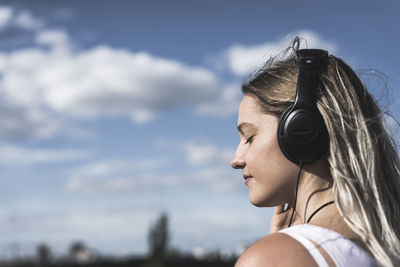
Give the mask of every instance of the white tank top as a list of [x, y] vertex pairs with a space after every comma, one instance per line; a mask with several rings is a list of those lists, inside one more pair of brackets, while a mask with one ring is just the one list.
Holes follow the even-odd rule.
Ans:
[[309, 224], [303, 224], [299, 225], [295, 225], [279, 231], [279, 232], [287, 234], [299, 241], [310, 253], [320, 267], [329, 267], [327, 262], [318, 249], [310, 240], [320, 244], [325, 251], [330, 256], [337, 267], [354, 267], [358, 266], [369, 267], [374, 267], [379, 266], [373, 257], [363, 249], [358, 246], [349, 239], [338, 233], [323, 227]]

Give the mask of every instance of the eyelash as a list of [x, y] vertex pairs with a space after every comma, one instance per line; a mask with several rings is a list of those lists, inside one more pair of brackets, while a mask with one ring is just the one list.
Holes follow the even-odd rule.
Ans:
[[251, 144], [255, 135], [254, 135], [250, 137], [249, 137], [244, 144], [250, 143]]

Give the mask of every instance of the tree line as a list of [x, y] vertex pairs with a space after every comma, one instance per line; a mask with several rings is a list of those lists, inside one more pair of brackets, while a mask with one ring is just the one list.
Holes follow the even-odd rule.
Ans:
[[79, 241], [72, 243], [66, 256], [60, 257], [55, 257], [50, 247], [46, 243], [42, 243], [37, 246], [36, 255], [32, 257], [17, 257], [10, 259], [0, 261], [0, 266], [9, 267], [34, 266], [47, 267], [70, 267], [74, 266], [101, 267], [105, 266], [116, 267], [134, 266], [143, 267], [170, 267], [188, 266], [193, 267], [210, 266], [217, 266], [222, 267], [229, 266], [233, 266], [237, 258], [234, 256], [223, 257], [216, 251], [205, 256], [199, 259], [190, 254], [182, 252], [169, 246], [172, 238], [169, 228], [169, 222], [167, 213], [163, 212], [151, 226], [148, 235], [148, 242], [149, 250], [148, 255], [142, 256], [135, 256], [135, 255], [123, 257], [108, 256], [92, 253], [90, 249], [82, 242]]

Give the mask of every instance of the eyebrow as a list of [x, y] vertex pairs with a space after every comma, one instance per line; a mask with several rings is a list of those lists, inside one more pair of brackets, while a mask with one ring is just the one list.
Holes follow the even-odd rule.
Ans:
[[245, 122], [241, 123], [237, 126], [237, 128], [241, 135], [244, 135], [244, 133], [243, 129], [245, 128], [249, 128], [254, 129], [256, 128], [253, 124]]

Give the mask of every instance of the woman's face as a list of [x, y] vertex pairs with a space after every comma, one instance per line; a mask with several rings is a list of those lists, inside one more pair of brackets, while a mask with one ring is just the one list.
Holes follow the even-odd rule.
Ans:
[[232, 159], [231, 166], [236, 169], [242, 169], [246, 185], [249, 189], [249, 198], [252, 204], [258, 206], [271, 207], [287, 203], [294, 197], [294, 193], [298, 171], [298, 166], [287, 159], [280, 150], [277, 139], [277, 128], [279, 119], [277, 117], [261, 112], [255, 97], [245, 95], [240, 105], [238, 119], [238, 128], [241, 140], [237, 148], [234, 158]]

